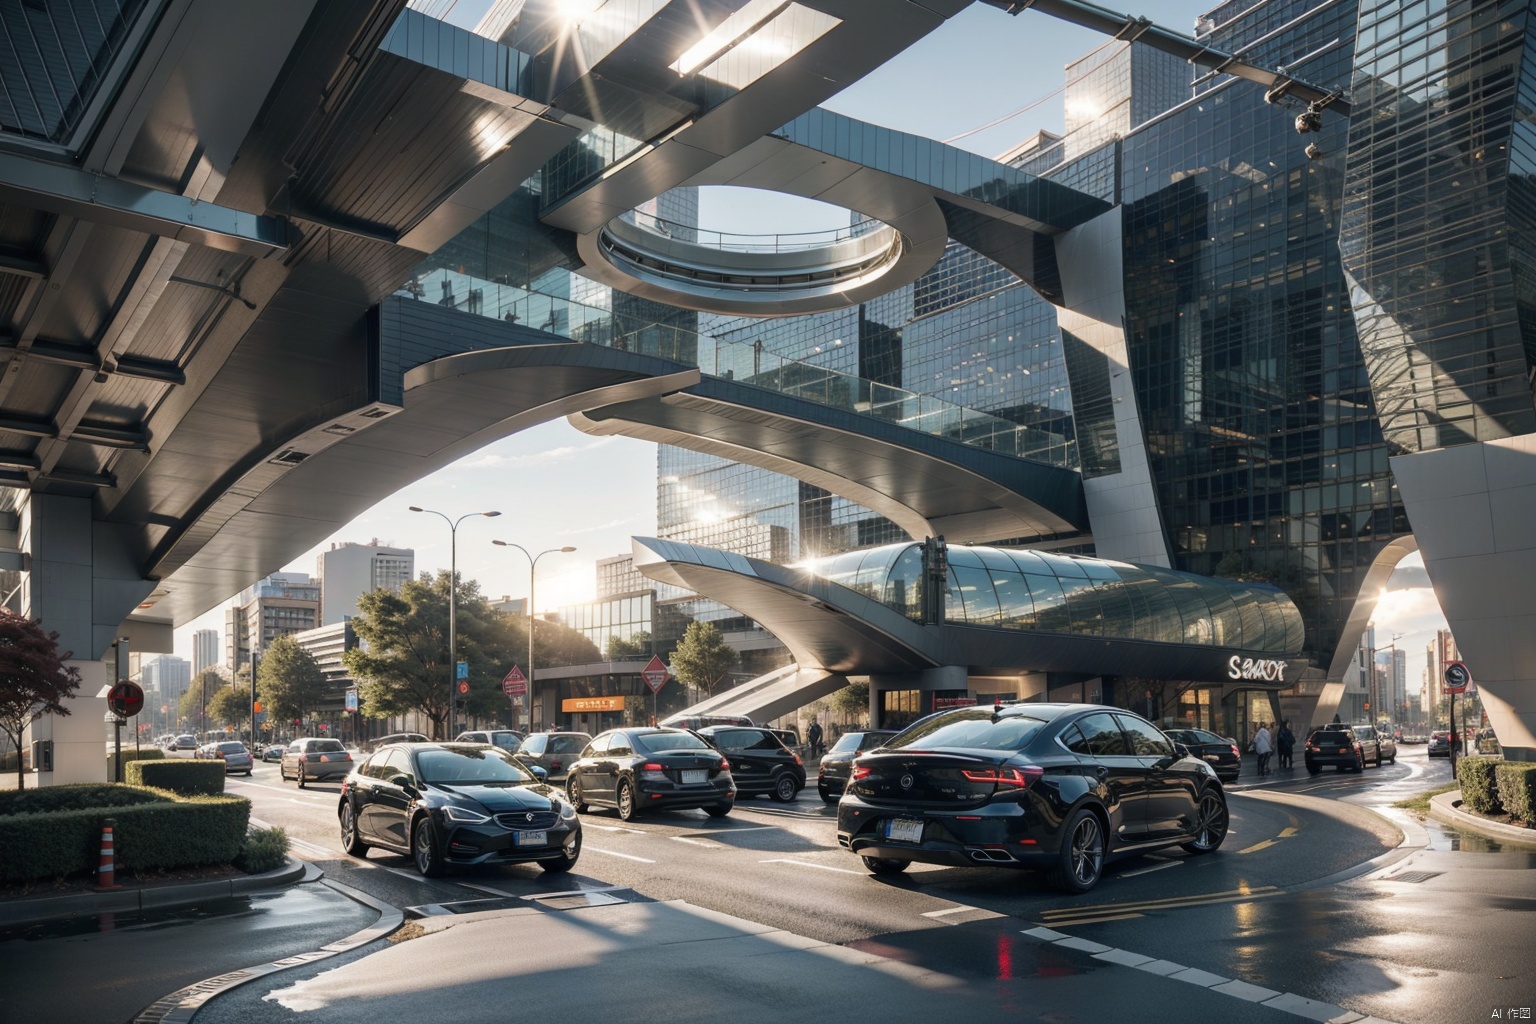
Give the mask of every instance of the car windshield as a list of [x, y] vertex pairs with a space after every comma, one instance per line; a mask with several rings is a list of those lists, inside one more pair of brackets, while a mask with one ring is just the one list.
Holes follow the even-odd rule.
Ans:
[[1348, 745], [1351, 741], [1351, 737], [1343, 732], [1328, 731], [1315, 733], [1311, 741], [1316, 745]]
[[220, 751], [227, 753], [246, 753], [244, 745], [238, 742], [224, 742], [217, 744]]
[[668, 731], [633, 735], [633, 745], [636, 750], [651, 753], [657, 753], [676, 750], [712, 750], [704, 741], [692, 733], [681, 731]]
[[1021, 715], [994, 716], [993, 708], [984, 706], [956, 710], [919, 721], [884, 744], [887, 748], [902, 749], [950, 747], [1007, 751], [1020, 751], [1045, 723], [1042, 719]]
[[339, 740], [311, 740], [306, 750], [313, 752], [340, 752], [345, 749]]
[[847, 752], [857, 750], [859, 742], [863, 734], [859, 733], [846, 733], [839, 737], [835, 744], [830, 748], [830, 752]]
[[491, 741], [494, 745], [511, 752], [516, 752], [521, 743], [521, 738], [517, 733], [510, 731], [496, 731], [491, 734]]
[[590, 737], [583, 735], [561, 735], [549, 737], [545, 752], [549, 754], [567, 754], [578, 753], [589, 741]]
[[496, 783], [524, 784], [535, 781], [534, 777], [505, 752], [497, 748], [459, 749], [422, 749], [417, 756], [422, 781], [429, 784]]

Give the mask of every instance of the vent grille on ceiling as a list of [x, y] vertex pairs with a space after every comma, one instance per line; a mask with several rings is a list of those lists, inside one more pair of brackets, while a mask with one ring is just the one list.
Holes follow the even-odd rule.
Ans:
[[283, 465], [296, 465], [303, 461], [309, 457], [309, 453], [303, 452], [291, 448], [284, 450], [269, 460], [272, 464]]

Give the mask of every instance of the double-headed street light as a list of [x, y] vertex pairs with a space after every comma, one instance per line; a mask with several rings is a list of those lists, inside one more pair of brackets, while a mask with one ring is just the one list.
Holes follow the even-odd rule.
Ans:
[[576, 551], [575, 546], [566, 546], [555, 549], [547, 549], [534, 556], [520, 545], [500, 540], [493, 540], [493, 544], [497, 546], [515, 548], [530, 559], [530, 590], [528, 600], [528, 668], [527, 675], [531, 709], [531, 703], [534, 674], [534, 609], [535, 577], [537, 561], [546, 554], [555, 553], [570, 553]]
[[447, 739], [451, 739], [454, 732], [455, 702], [456, 698], [454, 690], [457, 682], [456, 635], [456, 599], [457, 583], [456, 560], [456, 532], [459, 525], [464, 519], [479, 516], [490, 518], [500, 516], [500, 512], [495, 510], [466, 514], [455, 520], [440, 511], [409, 505], [409, 511], [436, 514], [445, 520], [450, 526], [451, 542], [450, 587], [450, 620], [449, 624], [450, 656], [450, 666], [448, 686], [448, 734]]

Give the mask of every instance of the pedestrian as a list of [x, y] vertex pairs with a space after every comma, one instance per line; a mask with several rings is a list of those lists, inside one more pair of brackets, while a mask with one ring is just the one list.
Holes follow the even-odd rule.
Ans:
[[807, 737], [812, 757], [820, 757], [822, 752], [823, 731], [818, 719], [814, 719], [808, 728]]
[[1258, 759], [1258, 775], [1263, 776], [1269, 774], [1268, 764], [1272, 753], [1272, 738], [1267, 723], [1261, 722], [1258, 730], [1254, 738], [1254, 749]]
[[1289, 726], [1289, 721], [1285, 720], [1282, 724], [1276, 738], [1277, 748], [1279, 756], [1279, 766], [1283, 769], [1294, 769], [1293, 754], [1295, 737]]

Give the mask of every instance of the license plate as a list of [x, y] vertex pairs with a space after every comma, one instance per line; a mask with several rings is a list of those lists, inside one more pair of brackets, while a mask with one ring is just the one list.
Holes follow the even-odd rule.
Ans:
[[682, 770], [682, 780], [683, 784], [702, 784], [707, 782], [707, 770]]
[[530, 846], [541, 846], [548, 845], [547, 831], [521, 831], [514, 833], [514, 844], [519, 847]]
[[902, 819], [888, 819], [886, 826], [886, 838], [898, 841], [916, 843], [921, 842], [924, 823], [922, 820]]

